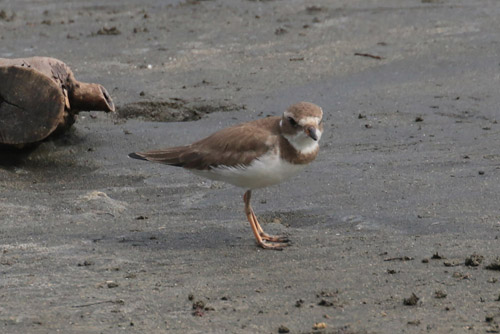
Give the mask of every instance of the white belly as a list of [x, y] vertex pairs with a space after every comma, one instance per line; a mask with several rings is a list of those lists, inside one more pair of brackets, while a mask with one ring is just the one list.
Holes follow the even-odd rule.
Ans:
[[242, 166], [232, 167], [222, 166], [209, 170], [190, 170], [196, 174], [214, 180], [223, 181], [242, 188], [249, 189], [253, 189], [265, 187], [280, 183], [289, 178], [299, 173], [307, 165], [297, 165], [289, 163], [279, 158], [278, 154], [267, 154], [253, 162], [247, 166]]

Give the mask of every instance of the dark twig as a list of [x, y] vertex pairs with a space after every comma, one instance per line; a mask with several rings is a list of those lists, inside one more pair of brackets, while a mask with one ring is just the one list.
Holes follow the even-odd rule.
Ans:
[[381, 60], [385, 58], [375, 55], [374, 55], [367, 53], [356, 53], [353, 55], [358, 56], [367, 57], [379, 60]]
[[103, 301], [86, 304], [72, 306], [72, 308], [78, 308], [92, 306], [96, 305], [109, 303], [116, 304], [123, 304], [123, 300], [105, 300], [107, 301]]
[[405, 256], [401, 256], [403, 257], [399, 257], [387, 258], [383, 260], [385, 261], [410, 261], [414, 259], [413, 257]]

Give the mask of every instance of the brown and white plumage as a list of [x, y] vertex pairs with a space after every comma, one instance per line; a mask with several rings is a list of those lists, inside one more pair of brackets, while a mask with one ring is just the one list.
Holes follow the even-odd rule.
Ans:
[[269, 236], [263, 232], [250, 206], [251, 190], [268, 186], [279, 183], [299, 172], [318, 155], [319, 147], [318, 142], [323, 131], [322, 118], [322, 110], [319, 106], [306, 102], [300, 102], [289, 107], [281, 117], [270, 117], [236, 125], [221, 130], [207, 137], [189, 145], [169, 148], [160, 150], [128, 154], [130, 157], [185, 168], [196, 174], [215, 180], [223, 181], [249, 190], [245, 194], [244, 199], [247, 216], [259, 245], [264, 248], [280, 249], [285, 245], [286, 238]]

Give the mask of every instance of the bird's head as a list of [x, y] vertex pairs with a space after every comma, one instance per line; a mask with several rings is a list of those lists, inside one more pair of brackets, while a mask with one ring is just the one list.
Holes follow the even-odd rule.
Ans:
[[323, 126], [322, 119], [323, 113], [322, 108], [312, 103], [306, 102], [300, 102], [291, 106], [284, 112], [280, 123], [281, 133], [292, 145], [295, 149], [304, 153], [318, 147], [318, 142], [320, 139], [323, 132]]

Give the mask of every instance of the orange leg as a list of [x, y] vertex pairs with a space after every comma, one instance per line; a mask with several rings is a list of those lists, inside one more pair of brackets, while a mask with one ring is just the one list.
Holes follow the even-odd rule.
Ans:
[[263, 239], [272, 242], [289, 242], [289, 241], [288, 237], [284, 236], [276, 236], [270, 235], [264, 232], [257, 219], [252, 208], [251, 212], [252, 216], [260, 235], [262, 238]]
[[274, 240], [267, 240], [272, 239], [282, 238], [280, 237], [273, 237], [266, 234], [264, 232], [258, 223], [252, 208], [250, 204], [251, 194], [251, 190], [249, 190], [244, 194], [243, 198], [245, 205], [245, 212], [257, 242], [260, 247], [267, 249], [282, 250], [282, 248], [289, 245], [285, 243], [274, 242]]

